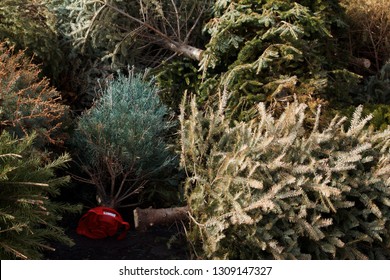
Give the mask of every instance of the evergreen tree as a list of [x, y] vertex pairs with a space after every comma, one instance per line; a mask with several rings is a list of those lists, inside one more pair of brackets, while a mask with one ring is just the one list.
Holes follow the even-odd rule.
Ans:
[[74, 110], [81, 111], [92, 106], [93, 100], [97, 98], [102, 85], [98, 81], [103, 81], [114, 75], [118, 69], [126, 71], [127, 65], [132, 65], [141, 69], [159, 66], [165, 59], [171, 60], [174, 55], [167, 48], [179, 53], [184, 52], [197, 54], [201, 51], [188, 44], [197, 45], [199, 36], [193, 35], [200, 33], [203, 15], [209, 11], [210, 0], [195, 1], [147, 0], [138, 1], [104, 0], [42, 0], [50, 10], [57, 17], [57, 29], [61, 36], [61, 48], [66, 50], [68, 61], [73, 62], [67, 65], [66, 70], [61, 77], [59, 87]]
[[152, 83], [147, 81], [139, 74], [130, 73], [129, 77], [121, 75], [116, 79], [109, 82], [107, 89], [102, 92], [101, 98], [96, 101], [93, 107], [82, 115], [78, 122], [74, 142], [79, 152], [82, 166], [90, 178], [89, 182], [97, 187], [97, 194], [102, 204], [114, 208], [127, 206], [139, 203], [140, 194], [147, 192], [153, 187], [153, 181], [159, 181], [163, 186], [163, 179], [168, 177], [174, 163], [174, 157], [168, 149], [166, 141], [167, 133], [174, 123], [169, 119], [169, 113], [166, 107], [160, 102], [157, 90]]
[[35, 63], [42, 63], [45, 75], [53, 79], [58, 79], [63, 69], [63, 54], [60, 45], [60, 36], [56, 28], [57, 19], [54, 13], [49, 10], [45, 4], [45, 0], [2, 0], [0, 3], [0, 42], [5, 42], [10, 46], [14, 46], [19, 50], [23, 50], [27, 49], [27, 54], [34, 57]]
[[198, 59], [199, 51], [189, 44], [197, 42], [192, 36], [193, 32], [200, 29], [198, 25], [201, 17], [209, 5], [209, 0], [196, 1], [142, 0], [123, 1], [119, 0], [66, 0], [66, 6], [71, 22], [64, 22], [62, 26], [72, 41], [75, 52], [91, 55], [103, 60], [108, 60], [114, 68], [120, 68], [129, 65], [135, 65], [139, 67], [153, 67], [159, 65], [163, 59], [170, 56], [162, 49], [169, 49], [179, 53], [183, 52]]
[[[380, 71], [375, 75], [367, 77], [363, 85], [351, 95], [351, 99], [355, 105], [361, 104], [365, 104], [364, 113], [372, 113], [373, 118], [369, 125], [376, 129], [383, 130], [387, 129], [390, 122], [390, 61], [389, 63], [384, 64]], [[345, 116], [351, 116], [354, 110], [354, 106], [350, 106], [340, 110]]]
[[231, 122], [226, 114], [227, 93], [220, 97], [217, 110], [199, 111], [193, 98], [188, 109], [182, 104], [181, 125], [181, 165], [188, 175], [185, 185], [187, 202], [190, 209], [191, 222], [188, 237], [198, 257], [217, 259], [388, 259], [390, 255], [389, 243], [390, 239], [389, 223], [390, 211], [390, 159], [389, 154], [390, 130], [375, 132], [365, 127], [372, 116], [362, 116], [362, 107], [356, 108], [348, 126], [345, 118], [336, 117], [322, 129], [319, 128], [320, 114], [318, 109], [312, 130], [303, 125], [307, 116], [307, 105], [298, 102], [290, 103], [278, 118], [267, 112], [264, 103], [257, 105], [258, 117], [246, 122]]
[[[74, 21], [68, 28], [75, 48], [103, 59], [109, 59], [115, 65], [139, 65], [158, 66], [166, 55], [161, 48], [200, 62], [199, 66], [175, 60], [173, 65], [167, 65], [159, 76], [160, 86], [171, 87], [164, 99], [169, 104], [175, 106], [181, 98], [174, 90], [197, 90], [200, 103], [213, 102], [218, 98], [213, 94], [219, 88], [228, 90], [231, 94], [228, 107], [233, 118], [238, 119], [251, 118], [256, 112], [252, 106], [258, 102], [264, 102], [277, 108], [296, 94], [299, 100], [308, 103], [314, 114], [317, 104], [324, 104], [328, 101], [345, 103], [345, 90], [352, 90], [359, 80], [359, 76], [346, 70], [348, 59], [338, 35], [342, 33], [346, 26], [343, 21], [343, 12], [337, 1], [228, 0], [214, 1], [212, 14], [199, 19], [188, 13], [191, 6], [196, 12], [209, 1], [204, 1], [195, 3], [184, 1], [179, 5], [174, 1], [138, 1], [140, 10], [134, 9], [134, 1], [95, 1], [74, 1], [68, 7]], [[204, 27], [204, 34], [192, 33], [192, 28], [187, 28], [185, 32], [179, 32], [186, 26], [196, 26], [203, 21], [210, 20]], [[149, 59], [156, 49], [156, 43], [161, 54], [152, 59], [152, 63], [139, 62], [140, 57]], [[201, 71], [202, 75], [194, 74], [194, 67]], [[188, 86], [176, 86], [183, 83], [183, 75]], [[185, 69], [178, 72], [174, 69]]]
[[41, 70], [37, 65], [31, 62], [31, 59], [26, 56], [24, 51], [14, 51], [14, 48], [7, 48], [4, 44], [0, 43], [0, 133], [5, 130], [19, 137], [24, 137], [36, 131], [36, 138], [35, 145], [41, 147], [47, 144], [62, 144], [66, 136], [61, 129], [64, 127], [64, 123], [68, 116], [69, 110], [68, 106], [64, 105], [60, 94], [54, 87], [50, 86], [49, 81], [46, 77], [41, 78]]
[[368, 81], [365, 88], [365, 100], [362, 100], [366, 103], [383, 104], [390, 104], [390, 60], [384, 64], [378, 73], [374, 76], [369, 77]]
[[[216, 2], [214, 6], [214, 18], [206, 24], [205, 29], [210, 34], [211, 38], [202, 57], [200, 65], [205, 81], [202, 92], [201, 98], [208, 100], [210, 95], [215, 97], [215, 85], [230, 92], [228, 108], [234, 119], [250, 119], [256, 112], [253, 105], [259, 102], [265, 102], [278, 108], [283, 107], [285, 103], [293, 100], [294, 94], [302, 102], [306, 102], [314, 113], [318, 104], [325, 104], [325, 101], [344, 101], [345, 89], [351, 88], [358, 80], [358, 76], [345, 70], [348, 61], [338, 45], [337, 34], [345, 25], [342, 21], [342, 11], [335, 1], [291, 1], [269, 0], [260, 1], [254, 0], [222, 0]], [[215, 73], [222, 73], [217, 77]]]
[[196, 93], [200, 104], [209, 104], [217, 101], [218, 97], [214, 93], [220, 90], [227, 90], [230, 94], [227, 110], [234, 119], [251, 119], [257, 112], [253, 105], [259, 102], [264, 102], [273, 109], [280, 110], [296, 95], [299, 100], [308, 104], [314, 115], [318, 104], [331, 104], [339, 107], [352, 104], [352, 99], [348, 93], [354, 92], [361, 77], [348, 70], [350, 55], [346, 50], [346, 27], [343, 10], [337, 1], [285, 1], [275, 0], [255, 1], [223, 0], [214, 2], [212, 17], [204, 27], [205, 49], [201, 53], [199, 66], [186, 60], [170, 62], [159, 70], [159, 83], [166, 91], [163, 99], [176, 109], [184, 91]]
[[42, 259], [44, 250], [56, 250], [50, 246], [52, 241], [59, 241], [68, 245], [73, 245], [72, 241], [57, 224], [64, 212], [74, 212], [79, 210], [78, 206], [55, 202], [52, 198], [60, 193], [60, 189], [68, 184], [70, 177], [56, 177], [56, 170], [66, 167], [71, 158], [66, 153], [52, 161], [47, 160], [48, 155], [33, 149], [34, 134], [20, 139], [15, 139], [6, 132], [2, 132], [0, 136], [0, 259]]

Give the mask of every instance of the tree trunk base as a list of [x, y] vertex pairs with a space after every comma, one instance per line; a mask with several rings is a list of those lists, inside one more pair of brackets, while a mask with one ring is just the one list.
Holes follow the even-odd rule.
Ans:
[[188, 213], [189, 209], [187, 205], [183, 207], [166, 208], [156, 209], [151, 208], [143, 209], [137, 208], [133, 210], [134, 215], [135, 229], [139, 231], [145, 231], [150, 228], [156, 225], [166, 225], [164, 226], [170, 225], [178, 221], [184, 221], [188, 219]]

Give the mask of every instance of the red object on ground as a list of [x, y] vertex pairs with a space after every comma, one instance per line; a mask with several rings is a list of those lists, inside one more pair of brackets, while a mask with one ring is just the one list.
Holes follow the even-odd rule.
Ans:
[[88, 237], [94, 239], [100, 239], [113, 236], [116, 234], [124, 227], [123, 232], [117, 237], [117, 241], [118, 240], [124, 239], [130, 227], [129, 223], [125, 222], [122, 218], [120, 214], [112, 208], [104, 207], [98, 207], [90, 209], [86, 214], [85, 213], [82, 217], [79, 222], [77, 229], [77, 233]]

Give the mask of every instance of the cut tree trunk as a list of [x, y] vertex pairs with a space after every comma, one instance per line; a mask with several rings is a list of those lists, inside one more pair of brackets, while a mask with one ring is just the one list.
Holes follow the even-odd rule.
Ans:
[[199, 61], [203, 58], [202, 57], [203, 50], [186, 44], [174, 41], [169, 39], [169, 40], [165, 38], [161, 38], [161, 40], [160, 45], [165, 48], [180, 55], [182, 55], [186, 57], [194, 60]]
[[176, 222], [180, 221], [184, 221], [188, 219], [188, 213], [189, 209], [187, 205], [183, 207], [165, 208], [156, 209], [150, 208], [145, 209], [141, 209], [137, 207], [134, 211], [134, 215], [135, 229], [141, 231], [146, 231], [147, 229], [156, 225], [170, 225]]
[[154, 38], [153, 37], [158, 39], [157, 41], [162, 47], [191, 59], [199, 61], [202, 59], [203, 50], [189, 45], [181, 42], [178, 42], [172, 39], [166, 34], [162, 32], [157, 28], [146, 22], [134, 17], [112, 5], [106, 2], [101, 3], [110, 8], [123, 16], [128, 18], [136, 22], [145, 27], [155, 34], [150, 37]]
[[351, 57], [350, 60], [352, 64], [357, 66], [361, 68], [369, 69], [371, 66], [371, 61], [369, 59], [365, 58], [363, 58]]

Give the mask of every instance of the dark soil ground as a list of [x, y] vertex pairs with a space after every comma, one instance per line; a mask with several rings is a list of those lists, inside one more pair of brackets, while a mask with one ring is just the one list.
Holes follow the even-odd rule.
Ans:
[[137, 232], [132, 225], [125, 239], [118, 241], [115, 237], [110, 237], [103, 239], [95, 240], [77, 234], [76, 231], [78, 220], [73, 217], [72, 221], [67, 223], [66, 234], [75, 241], [75, 245], [71, 247], [61, 244], [53, 244], [55, 251], [46, 253], [46, 259], [53, 260], [140, 260], [185, 259], [189, 259], [190, 255], [188, 251], [188, 246], [180, 226], [175, 224], [169, 227], [158, 227], [152, 228], [145, 232]]
[[[174, 259], [178, 260], [185, 259], [190, 259], [189, 247], [184, 233], [183, 224], [174, 224], [168, 227], [154, 227], [149, 229], [145, 232], [139, 232], [134, 229], [133, 209], [123, 209], [119, 211], [123, 219], [130, 223], [130, 228], [125, 239], [118, 241], [115, 237], [95, 240], [77, 234], [76, 229], [80, 218], [91, 208], [96, 207], [95, 196], [95, 189], [88, 185], [75, 185], [63, 191], [62, 195], [59, 199], [60, 202], [64, 202], [84, 205], [82, 212], [77, 214], [65, 214], [62, 219], [59, 225], [65, 229], [65, 233], [74, 241], [75, 245], [71, 247], [60, 243], [50, 244], [55, 248], [55, 252], [46, 252], [45, 258], [52, 260], [151, 260]], [[146, 208], [150, 205], [141, 205], [140, 208]], [[158, 206], [153, 207], [158, 209]]]
[[129, 231], [125, 239], [119, 241], [114, 238], [109, 238], [97, 240], [90, 239], [86, 237], [78, 235], [74, 230], [69, 231], [69, 236], [74, 240], [75, 244], [72, 248], [61, 244], [56, 245], [56, 251], [48, 253], [46, 258], [53, 260], [149, 260], [154, 259], [158, 260], [165, 259], [189, 259], [189, 255], [187, 251], [187, 246], [184, 240], [180, 240], [172, 229], [166, 228], [156, 228], [143, 233], [140, 233], [134, 230]]

